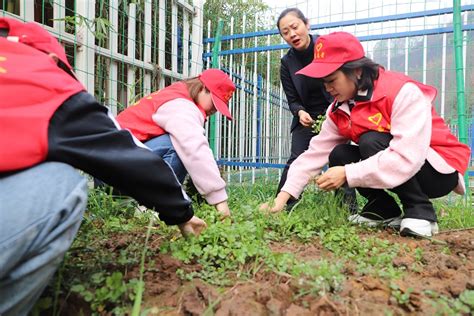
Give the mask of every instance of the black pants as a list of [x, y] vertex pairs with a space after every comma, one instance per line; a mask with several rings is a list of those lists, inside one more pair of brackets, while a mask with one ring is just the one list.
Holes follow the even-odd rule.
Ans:
[[[449, 174], [442, 174], [438, 172], [426, 161], [416, 175], [404, 183], [390, 190], [397, 194], [403, 206], [404, 214], [404, 218], [411, 218], [422, 219], [434, 222], [437, 220], [433, 206], [429, 199], [440, 197], [446, 195], [454, 189], [458, 182], [458, 177], [457, 172]], [[380, 151], [388, 147], [389, 143], [392, 138], [391, 134], [375, 132], [366, 132], [360, 137], [358, 146], [347, 144], [342, 144], [335, 147], [329, 157], [330, 165], [336, 166], [340, 166], [366, 159]], [[375, 219], [385, 219], [395, 217], [401, 215], [401, 210], [394, 198], [383, 189], [357, 188], [360, 194], [368, 200], [361, 213], [364, 217]]]
[[284, 185], [286, 181], [289, 168], [293, 161], [306, 150], [308, 149], [311, 138], [316, 135], [311, 128], [305, 127], [299, 124], [292, 130], [291, 147], [291, 153], [281, 176], [277, 191], [277, 194]]

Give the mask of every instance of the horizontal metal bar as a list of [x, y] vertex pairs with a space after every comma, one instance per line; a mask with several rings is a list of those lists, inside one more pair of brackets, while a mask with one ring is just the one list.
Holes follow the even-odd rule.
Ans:
[[[230, 50], [221, 51], [220, 50], [219, 55], [226, 55], [239, 54], [255, 52], [271, 51], [276, 50], [288, 49], [290, 46], [287, 44], [277, 44], [279, 45], [261, 46], [249, 48], [242, 48]], [[212, 56], [212, 53], [203, 53], [203, 58], [208, 58]]]
[[[444, 28], [439, 28], [424, 30], [412, 31], [393, 33], [381, 34], [377, 35], [361, 36], [357, 38], [362, 42], [364, 41], [390, 39], [409, 37], [440, 34], [447, 33], [453, 33], [453, 27], [442, 27]], [[289, 45], [285, 44], [281, 44], [279, 45], [261, 46], [248, 48], [244, 48], [229, 50], [220, 51], [219, 55], [223, 56], [226, 55], [231, 55], [249, 53], [267, 51], [282, 49], [286, 49], [290, 47]], [[470, 31], [474, 30], [474, 24], [467, 24], [462, 27], [462, 31]], [[203, 56], [205, 58], [212, 56], [210, 53], [204, 53]]]
[[[286, 165], [287, 164], [267, 163], [252, 162], [236, 161], [232, 161], [226, 160], [220, 159], [222, 160], [217, 160], [217, 164], [226, 166], [243, 167], [265, 168], [274, 168], [283, 169]], [[468, 171], [469, 178], [470, 177], [474, 177], [474, 171]], [[261, 159], [265, 159], [265, 157], [261, 157], [263, 158], [258, 158]], [[232, 159], [233, 160], [236, 158]]]
[[231, 166], [240, 167], [244, 167], [265, 168], [275, 168], [282, 169], [286, 166], [285, 164], [267, 163], [246, 162], [242, 162], [242, 161], [237, 162], [222, 160], [218, 160], [217, 163], [219, 165]]
[[[391, 33], [376, 35], [362, 36], [357, 38], [361, 41], [381, 40], [385, 39], [389, 39], [409, 37], [413, 37], [427, 35], [433, 35], [447, 33], [453, 33], [453, 27], [445, 27], [443, 28], [429, 29], [425, 30], [411, 31], [396, 33]], [[474, 24], [467, 24], [462, 27], [462, 31], [470, 31], [474, 30]]]

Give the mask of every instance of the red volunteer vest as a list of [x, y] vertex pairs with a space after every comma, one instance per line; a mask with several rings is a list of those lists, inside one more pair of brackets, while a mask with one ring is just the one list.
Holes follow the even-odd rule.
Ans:
[[54, 60], [45, 53], [23, 43], [10, 41], [0, 36], [0, 157], [0, 172], [17, 170], [32, 166], [45, 160], [48, 152], [48, 126], [51, 118], [58, 107], [71, 96], [84, 90], [83, 86], [55, 64]]
[[[418, 82], [402, 74], [385, 70], [380, 67], [378, 80], [374, 82], [374, 88], [372, 99], [368, 101], [357, 102], [353, 108], [350, 115], [339, 109], [334, 110], [335, 102], [331, 106], [330, 117], [338, 127], [340, 134], [352, 140], [353, 142], [358, 143], [360, 136], [369, 130], [390, 133], [391, 127], [391, 121], [392, 105], [397, 95], [404, 84], [410, 82], [416, 84], [422, 91], [427, 96], [433, 101], [437, 93], [435, 88]], [[430, 147], [443, 157], [448, 164], [462, 174], [464, 174], [468, 167], [470, 155], [470, 150], [468, 146], [459, 142], [457, 138], [452, 134], [442, 118], [438, 115], [432, 106], [432, 131]]]
[[172, 100], [179, 98], [187, 99], [196, 105], [206, 120], [206, 113], [200, 106], [194, 103], [193, 99], [190, 96], [186, 84], [182, 82], [177, 82], [159, 91], [157, 91], [141, 99], [136, 103], [124, 110], [117, 116], [117, 120], [122, 128], [127, 129], [138, 139], [143, 142], [153, 138], [168, 133], [152, 120], [152, 116], [158, 109], [162, 105]]

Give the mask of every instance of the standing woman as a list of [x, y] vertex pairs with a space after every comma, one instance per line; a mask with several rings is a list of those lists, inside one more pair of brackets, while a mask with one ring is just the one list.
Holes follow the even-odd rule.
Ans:
[[[361, 213], [349, 216], [350, 221], [372, 225], [377, 224], [400, 225], [400, 235], [431, 236], [438, 232], [436, 213], [430, 199], [444, 196], [453, 191], [462, 195], [465, 191], [463, 176], [467, 169], [470, 156], [470, 148], [459, 142], [435, 110], [432, 104], [436, 96], [436, 89], [416, 81], [400, 73], [388, 71], [365, 56], [363, 48], [357, 38], [346, 32], [336, 32], [318, 38], [313, 62], [298, 73], [315, 78], [322, 78], [326, 89], [335, 99], [328, 110], [320, 134], [312, 138], [309, 148], [291, 165], [287, 181], [269, 210], [276, 212], [282, 210], [289, 197], [297, 198], [312, 177], [317, 175], [328, 161], [330, 167], [316, 182], [322, 190], [335, 190], [347, 182], [350, 188], [355, 188], [368, 200]], [[386, 190], [393, 192], [398, 196], [403, 208], [403, 214], [397, 202]], [[347, 144], [348, 139], [358, 145]], [[270, 207], [266, 203], [262, 208]]]
[[[277, 26], [282, 37], [291, 47], [288, 51], [286, 55], [282, 57], [280, 69], [280, 78], [289, 106], [291, 112], [294, 116], [291, 125], [290, 130], [292, 135], [291, 144], [291, 153], [284, 169], [279, 183], [277, 193], [281, 190], [286, 181], [288, 169], [294, 160], [308, 148], [311, 138], [317, 134], [313, 132], [312, 125], [319, 115], [324, 115], [331, 100], [330, 94], [325, 93], [321, 80], [299, 75], [295, 73], [313, 61], [314, 44], [318, 37], [309, 34], [310, 26], [308, 20], [300, 10], [296, 8], [288, 8], [281, 13], [277, 21]], [[293, 206], [296, 200], [289, 200], [288, 207]]]

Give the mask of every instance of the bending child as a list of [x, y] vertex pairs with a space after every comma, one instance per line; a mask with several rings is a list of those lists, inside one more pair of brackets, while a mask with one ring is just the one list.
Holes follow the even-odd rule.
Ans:
[[215, 69], [208, 69], [198, 76], [175, 83], [140, 100], [120, 113], [117, 119], [121, 127], [127, 129], [155, 153], [169, 163], [182, 184], [188, 172], [199, 193], [203, 195], [209, 204], [213, 205], [223, 218], [231, 215], [227, 202], [226, 184], [220, 175], [219, 170], [205, 135], [204, 124], [207, 118], [218, 110], [231, 121], [232, 117], [227, 104], [236, 88], [233, 83], [223, 71]]

